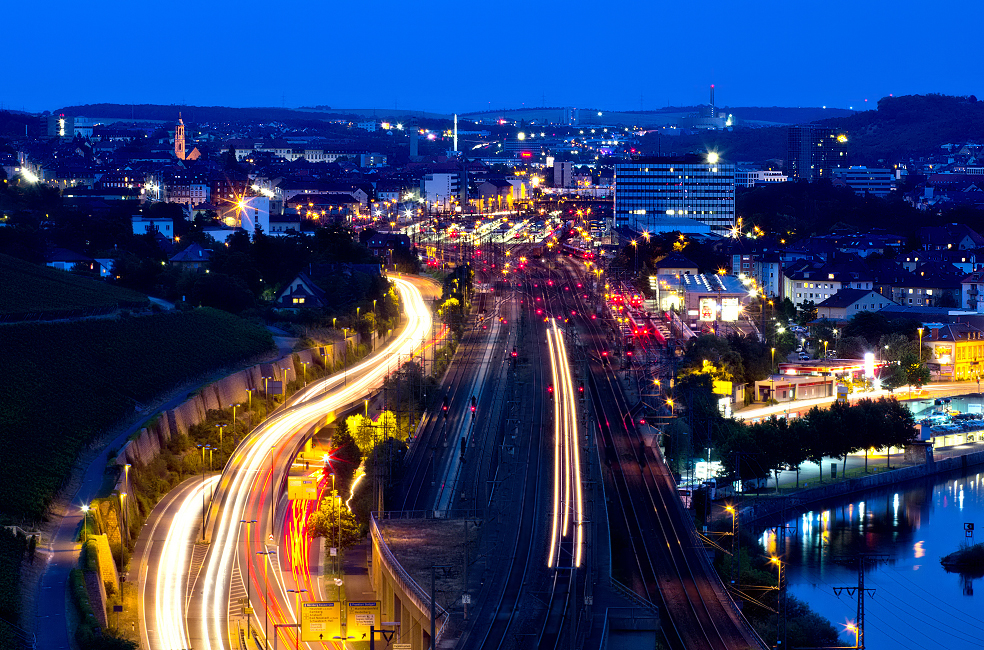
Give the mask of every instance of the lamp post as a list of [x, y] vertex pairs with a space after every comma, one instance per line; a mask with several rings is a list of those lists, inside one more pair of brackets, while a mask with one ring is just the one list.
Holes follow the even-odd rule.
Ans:
[[233, 409], [233, 417], [232, 422], [233, 432], [235, 432], [236, 420], [236, 408], [242, 405], [238, 403], [234, 403], [229, 406]]
[[255, 389], [249, 387], [246, 391], [248, 395], [248, 408], [250, 428], [252, 424], [252, 420], [251, 403], [252, 393]]
[[202, 541], [205, 542], [205, 526], [206, 508], [205, 485], [205, 465], [204, 456], [206, 450], [211, 450], [211, 447], [207, 445], [196, 445], [196, 447], [202, 451], [202, 458], [201, 462], [202, 466], [202, 499], [203, 503], [202, 516]]
[[264, 610], [265, 611], [264, 622], [264, 647], [265, 649], [269, 648], [268, 637], [268, 629], [270, 602], [269, 593], [268, 566], [270, 561], [269, 556], [274, 552], [269, 550], [265, 550], [263, 551], [257, 551], [255, 555], [260, 555], [264, 556], [264, 583], [266, 590], [266, 598]]
[[215, 428], [217, 428], [219, 432], [220, 442], [219, 448], [221, 448], [223, 441], [223, 436], [224, 428], [228, 426], [227, 424], [223, 423], [221, 424], [217, 424], [216, 423]]
[[921, 365], [922, 355], [922, 340], [925, 327], [919, 327], [917, 331], [919, 336], [919, 362]]
[[307, 589], [288, 589], [287, 592], [295, 594], [295, 599], [297, 606], [296, 616], [298, 628], [297, 632], [295, 648], [299, 648], [299, 644], [301, 633], [301, 621], [300, 604], [301, 594], [307, 592]]
[[770, 371], [771, 387], [770, 398], [775, 399], [774, 383], [775, 381], [775, 354], [776, 348], [772, 346], [771, 351], [771, 362]]
[[782, 624], [782, 617], [785, 616], [785, 608], [783, 605], [783, 598], [784, 592], [782, 574], [782, 562], [779, 557], [773, 556], [770, 561], [777, 565], [778, 574], [777, 577], [777, 614], [779, 618], [777, 621], [777, 638], [776, 647], [781, 650], [785, 648], [784, 627]]
[[87, 523], [87, 519], [90, 508], [90, 506], [86, 504], [80, 506], [84, 516], [83, 525], [83, 542], [86, 543], [88, 539]]
[[[247, 607], [252, 607], [250, 590], [251, 576], [252, 562], [248, 562], [247, 583]], [[247, 520], [241, 520], [241, 524], [246, 525], [247, 529], [246, 544], [248, 550], [249, 544], [249, 529], [253, 524], [257, 523], [257, 520]]]
[[128, 494], [124, 491], [119, 493], [120, 501], [120, 508], [121, 528], [123, 533], [122, 537], [123, 537], [124, 544], [128, 544], [128, 527], [126, 523], [126, 513], [125, 498]]
[[[730, 504], [725, 507], [726, 511], [732, 515], [732, 533], [731, 535], [732, 539], [731, 547], [732, 557], [736, 557], [737, 532], [737, 510]], [[736, 565], [732, 561], [732, 574], [730, 577], [730, 581], [733, 586], [735, 583], [734, 566]]]
[[301, 362], [303, 374], [303, 382], [305, 387], [307, 385], [306, 374], [306, 367], [311, 363], [309, 362]]

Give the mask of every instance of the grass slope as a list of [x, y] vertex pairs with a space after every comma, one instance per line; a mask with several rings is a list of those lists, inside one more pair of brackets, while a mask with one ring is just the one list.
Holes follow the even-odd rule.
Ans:
[[147, 306], [148, 298], [140, 293], [55, 269], [30, 263], [7, 255], [0, 254], [0, 315], [34, 314], [41, 312], [54, 315], [81, 310], [109, 310], [120, 307]]
[[0, 325], [0, 458], [4, 458], [4, 479], [0, 484], [0, 517], [35, 520], [41, 517], [82, 447], [134, 412], [137, 404], [146, 402], [176, 386], [272, 349], [272, 337], [263, 327], [218, 310], [204, 308], [185, 313], [172, 312], [136, 318]]

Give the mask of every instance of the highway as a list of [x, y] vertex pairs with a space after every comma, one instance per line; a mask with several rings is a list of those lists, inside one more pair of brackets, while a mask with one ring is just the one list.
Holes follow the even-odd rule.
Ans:
[[[245, 618], [239, 599], [249, 594], [253, 605], [252, 630], [263, 630], [268, 617], [271, 637], [275, 624], [294, 624], [297, 599], [323, 599], [318, 580], [310, 576], [311, 549], [306, 545], [307, 535], [297, 528], [298, 519], [311, 513], [302, 506], [282, 499], [271, 516], [271, 488], [284, 486], [289, 463], [305, 436], [328, 416], [358, 402], [379, 387], [398, 362], [420, 353], [431, 331], [430, 313], [412, 279], [391, 278], [400, 294], [406, 317], [404, 329], [388, 344], [366, 360], [346, 371], [343, 378], [336, 374], [312, 384], [292, 399], [288, 407], [266, 420], [241, 443], [223, 470], [210, 511], [208, 549], [201, 571], [191, 578], [190, 590], [179, 580], [158, 580], [153, 611], [145, 609], [146, 628], [155, 630], [150, 646], [156, 648], [192, 647], [203, 650], [241, 647]], [[193, 517], [175, 516], [163, 543], [178, 548], [194, 526], [200, 533], [200, 523], [193, 524]], [[175, 617], [155, 605], [162, 602], [179, 603], [184, 601], [183, 616]], [[296, 640], [293, 627], [280, 630], [280, 642], [294, 646]], [[147, 572], [160, 574], [163, 555], [148, 558]], [[186, 646], [154, 645], [153, 638], [187, 640]], [[269, 575], [276, 583], [266, 590], [261, 574]], [[186, 631], [172, 629], [181, 623], [186, 626]], [[295, 596], [290, 590], [308, 590]]]

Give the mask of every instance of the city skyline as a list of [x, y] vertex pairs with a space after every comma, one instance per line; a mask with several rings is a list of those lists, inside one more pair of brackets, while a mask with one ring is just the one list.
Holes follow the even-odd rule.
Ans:
[[[908, 15], [917, 5], [907, 0], [891, 13], [836, 0], [819, 16], [812, 7], [793, 5], [780, 16], [763, 6], [740, 13], [724, 2], [711, 2], [706, 14], [723, 18], [694, 32], [687, 24], [694, 19], [684, 7], [656, 7], [640, 2], [623, 2], [607, 11], [597, 32], [584, 32], [584, 20], [597, 25], [593, 6], [584, 3], [558, 15], [537, 7], [519, 14], [514, 4], [495, 12], [436, 0], [423, 9], [389, 2], [364, 8], [352, 5], [328, 9], [305, 1], [285, 8], [309, 25], [324, 25], [324, 44], [301, 34], [301, 46], [293, 45], [287, 35], [295, 31], [286, 23], [278, 40], [276, 22], [266, 36], [249, 36], [266, 7], [255, 3], [233, 5], [224, 0], [203, 5], [149, 5], [150, 16], [159, 8], [196, 26], [184, 36], [138, 23], [116, 3], [104, 2], [93, 11], [106, 38], [92, 39], [73, 21], [54, 21], [45, 27], [44, 47], [38, 47], [36, 14], [25, 4], [6, 8], [10, 50], [29, 53], [26, 64], [11, 67], [0, 95], [3, 107], [36, 111], [98, 102], [246, 106], [315, 106], [468, 112], [491, 109], [568, 105], [623, 110], [652, 110], [670, 105], [689, 106], [706, 102], [708, 84], [716, 84], [720, 106], [825, 106], [865, 110], [887, 95], [938, 93], [972, 95], [979, 75], [949, 26], [984, 19], [984, 7], [962, 0], [935, 7], [935, 13], [920, 16], [919, 33], [913, 33]], [[934, 44], [934, 57], [895, 54], [902, 37]], [[629, 24], [654, 26], [638, 36], [621, 31]], [[440, 21], [453, 10], [457, 18], [446, 28]], [[454, 35], [456, 26], [472, 28], [472, 34]], [[272, 36], [271, 44], [257, 51], [256, 46]], [[54, 80], [38, 85], [39, 75]]]

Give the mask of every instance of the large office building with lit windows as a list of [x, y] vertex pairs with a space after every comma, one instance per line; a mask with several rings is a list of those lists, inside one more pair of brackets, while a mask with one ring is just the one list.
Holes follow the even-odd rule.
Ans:
[[723, 233], [732, 229], [735, 223], [735, 191], [736, 165], [721, 162], [714, 153], [703, 156], [638, 158], [615, 164], [614, 221], [616, 227], [627, 227], [642, 232], [687, 231], [684, 224], [696, 222], [711, 230]]
[[830, 178], [835, 168], [848, 167], [848, 134], [841, 130], [810, 125], [790, 126], [788, 130], [786, 170], [789, 177], [814, 182], [822, 178]]

